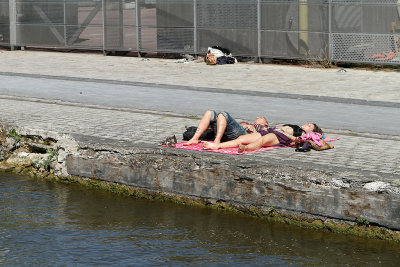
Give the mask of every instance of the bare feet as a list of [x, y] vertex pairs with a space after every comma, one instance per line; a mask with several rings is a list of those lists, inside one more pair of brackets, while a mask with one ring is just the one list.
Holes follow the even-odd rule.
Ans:
[[185, 146], [193, 145], [194, 144], [198, 144], [199, 142], [199, 140], [197, 139], [190, 139], [190, 140], [182, 144]]
[[203, 148], [215, 150], [218, 150], [219, 148], [219, 143], [215, 143], [203, 141], [202, 144]]
[[238, 153], [242, 153], [246, 150], [246, 146], [242, 144], [239, 144], [238, 149], [237, 153], [238, 151]]

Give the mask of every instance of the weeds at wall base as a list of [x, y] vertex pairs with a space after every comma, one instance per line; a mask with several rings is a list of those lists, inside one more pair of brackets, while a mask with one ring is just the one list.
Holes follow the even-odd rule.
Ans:
[[370, 225], [364, 219], [360, 218], [354, 223], [340, 223], [329, 220], [313, 220], [298, 216], [290, 215], [281, 213], [276, 208], [271, 206], [267, 211], [263, 211], [254, 206], [248, 207], [237, 207], [229, 205], [222, 201], [217, 201], [213, 203], [204, 199], [194, 199], [157, 192], [149, 191], [119, 184], [90, 179], [86, 179], [78, 177], [59, 177], [50, 172], [40, 172], [33, 167], [28, 167], [6, 166], [0, 162], [0, 171], [4, 173], [12, 173], [46, 180], [52, 182], [57, 182], [67, 184], [74, 184], [96, 190], [106, 190], [110, 192], [126, 196], [154, 201], [169, 202], [183, 205], [210, 208], [226, 212], [256, 217], [269, 222], [279, 223], [283, 223], [299, 227], [335, 233], [352, 235], [361, 237], [400, 242], [400, 231], [394, 231], [379, 227]]

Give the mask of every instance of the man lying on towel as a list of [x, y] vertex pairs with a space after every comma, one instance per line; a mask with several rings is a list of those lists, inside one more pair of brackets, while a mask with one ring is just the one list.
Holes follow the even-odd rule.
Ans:
[[257, 133], [262, 131], [266, 131], [268, 127], [268, 121], [263, 117], [257, 117], [253, 124], [245, 123], [239, 123], [231, 117], [229, 113], [224, 111], [223, 112], [219, 112], [207, 110], [200, 121], [196, 131], [193, 136], [189, 141], [184, 143], [185, 146], [191, 145], [199, 143], [200, 136], [209, 128], [211, 128], [215, 134], [214, 144], [217, 145], [223, 142], [231, 141], [236, 139], [248, 133]]

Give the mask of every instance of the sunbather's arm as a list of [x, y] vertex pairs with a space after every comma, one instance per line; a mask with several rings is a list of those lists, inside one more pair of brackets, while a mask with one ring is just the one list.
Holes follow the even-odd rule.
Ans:
[[253, 133], [257, 132], [256, 127], [255, 129], [254, 125], [248, 124], [243, 126], [247, 133]]

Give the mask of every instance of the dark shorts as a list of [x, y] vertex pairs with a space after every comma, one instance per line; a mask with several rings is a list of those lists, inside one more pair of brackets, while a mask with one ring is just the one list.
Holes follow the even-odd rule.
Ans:
[[274, 128], [269, 128], [266, 130], [260, 131], [260, 134], [263, 136], [269, 133], [274, 133], [277, 138], [280, 144], [286, 146], [290, 146], [292, 140], [284, 134], [280, 132], [275, 130], [275, 126]]
[[219, 114], [221, 114], [226, 118], [227, 124], [226, 129], [221, 140], [223, 142], [233, 140], [241, 136], [246, 134], [246, 130], [234, 119], [231, 117], [229, 113], [224, 111], [222, 112], [211, 111], [212, 113], [211, 115], [210, 126], [216, 134], [217, 132], [217, 119]]

